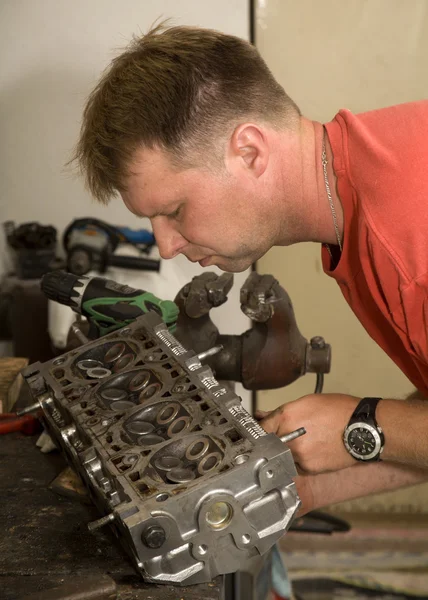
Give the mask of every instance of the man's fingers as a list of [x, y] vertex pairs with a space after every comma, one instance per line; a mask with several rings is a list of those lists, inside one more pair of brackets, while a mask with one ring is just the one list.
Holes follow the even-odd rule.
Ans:
[[270, 415], [272, 411], [266, 411], [258, 409], [256, 409], [254, 415], [256, 420], [261, 420], [265, 418], [269, 415]]
[[277, 433], [280, 425], [280, 417], [276, 411], [272, 411], [272, 412], [260, 422], [260, 424], [267, 433]]

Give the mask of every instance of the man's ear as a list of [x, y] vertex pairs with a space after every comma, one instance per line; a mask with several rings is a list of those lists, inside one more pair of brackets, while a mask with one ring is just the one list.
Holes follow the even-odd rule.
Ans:
[[263, 174], [267, 167], [269, 156], [269, 148], [267, 139], [262, 129], [258, 125], [247, 123], [238, 126], [234, 131], [230, 139], [228, 151], [227, 160], [231, 169], [244, 169], [257, 178]]

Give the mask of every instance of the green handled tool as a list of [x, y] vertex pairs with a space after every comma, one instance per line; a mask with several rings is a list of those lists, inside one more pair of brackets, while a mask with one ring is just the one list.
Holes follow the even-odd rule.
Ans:
[[125, 326], [141, 315], [153, 310], [158, 313], [172, 332], [174, 331], [179, 310], [176, 304], [169, 300], [161, 300], [151, 293], [143, 290], [120, 284], [112, 280], [96, 277], [77, 276], [63, 271], [54, 271], [42, 276], [41, 288], [45, 295], [50, 299], [71, 307], [74, 311], [86, 317], [91, 327], [89, 334], [91, 338], [97, 338]]

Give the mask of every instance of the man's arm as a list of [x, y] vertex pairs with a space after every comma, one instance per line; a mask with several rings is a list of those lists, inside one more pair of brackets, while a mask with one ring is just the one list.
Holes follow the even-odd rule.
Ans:
[[[313, 394], [283, 405], [261, 420], [261, 425], [266, 431], [275, 433], [280, 436], [301, 427], [305, 427], [307, 433], [289, 443], [295, 461], [303, 473], [314, 474], [343, 469], [357, 465], [357, 461], [346, 451], [342, 437], [349, 420], [360, 399], [352, 396], [340, 394]], [[383, 461], [389, 461], [428, 470], [428, 401], [414, 400], [384, 400], [380, 401], [377, 406], [376, 417], [378, 424], [382, 427], [385, 437], [385, 444], [382, 456]]]
[[381, 462], [368, 464], [357, 464], [343, 470], [315, 475], [299, 475], [295, 480], [302, 505], [299, 512], [299, 517], [312, 510], [316, 510], [335, 503], [367, 496], [381, 492], [390, 491], [428, 481], [428, 470], [420, 469], [392, 463]]
[[385, 445], [382, 457], [383, 461], [391, 461], [428, 469], [428, 402], [424, 400], [383, 400], [379, 402], [376, 417], [379, 424], [383, 429], [385, 434]]

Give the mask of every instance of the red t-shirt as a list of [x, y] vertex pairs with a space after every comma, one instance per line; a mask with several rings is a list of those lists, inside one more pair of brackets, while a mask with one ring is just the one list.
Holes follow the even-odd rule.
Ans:
[[326, 273], [336, 279], [348, 303], [369, 334], [396, 363], [417, 389], [428, 396], [428, 101], [421, 101], [355, 115], [342, 109], [326, 127], [334, 158], [333, 164], [337, 179], [337, 189], [343, 205], [344, 217], [344, 235], [343, 252], [336, 267], [325, 247], [322, 251], [323, 266]]

